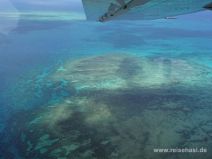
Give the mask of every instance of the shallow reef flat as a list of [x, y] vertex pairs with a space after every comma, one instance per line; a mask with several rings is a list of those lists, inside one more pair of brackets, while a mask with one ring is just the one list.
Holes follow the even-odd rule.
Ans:
[[184, 60], [158, 57], [146, 58], [148, 57], [139, 57], [126, 54], [110, 54], [101, 56], [91, 57], [81, 59], [71, 62], [67, 62], [53, 74], [51, 80], [56, 81], [64, 80], [77, 89], [96, 89], [94, 90], [107, 89], [114, 90], [119, 88], [124, 89], [132, 88], [133, 86], [137, 87], [148, 88], [159, 88], [159, 87], [179, 84], [188, 86], [189, 85], [201, 85], [203, 80], [205, 81], [205, 75], [209, 73], [211, 70], [188, 62]]
[[9, 121], [5, 130], [10, 139], [10, 145], [15, 145], [23, 158], [38, 159], [129, 159], [176, 159], [181, 158], [206, 159], [210, 159], [212, 155], [211, 150], [204, 154], [189, 153], [183, 154], [177, 153], [173, 154], [167, 153], [153, 153], [153, 148], [199, 148], [203, 147], [209, 150], [212, 148], [212, 122], [211, 118], [212, 108], [212, 101], [211, 72], [208, 68], [186, 61], [179, 59], [170, 59], [159, 57], [139, 57], [126, 54], [110, 54], [106, 55], [84, 58], [66, 62], [60, 67], [48, 75], [48, 80], [55, 84], [62, 81], [67, 85], [56, 89], [64, 89], [71, 93], [58, 102], [53, 103], [46, 101], [45, 106], [39, 107], [14, 114]]

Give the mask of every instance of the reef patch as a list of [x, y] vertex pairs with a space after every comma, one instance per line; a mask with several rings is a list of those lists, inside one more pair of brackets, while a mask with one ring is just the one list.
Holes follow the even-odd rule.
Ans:
[[65, 96], [62, 100], [55, 103], [47, 102], [45, 106], [35, 108], [17, 113], [9, 120], [5, 130], [9, 134], [11, 144], [16, 145], [20, 154], [23, 158], [38, 159], [126, 159], [176, 159], [181, 157], [197, 159], [210, 159], [212, 155], [211, 151], [205, 154], [165, 154], [153, 153], [153, 149], [158, 148], [183, 148], [204, 147], [208, 149], [212, 148], [212, 123], [211, 118], [212, 108], [212, 89], [210, 81], [211, 73], [209, 69], [178, 59], [167, 59], [159, 57], [152, 58], [140, 57], [124, 54], [110, 54], [106, 55], [84, 58], [73, 61], [64, 63], [63, 69], [53, 71], [48, 77], [48, 81], [55, 83], [61, 81], [65, 81], [65, 90], [72, 95]]

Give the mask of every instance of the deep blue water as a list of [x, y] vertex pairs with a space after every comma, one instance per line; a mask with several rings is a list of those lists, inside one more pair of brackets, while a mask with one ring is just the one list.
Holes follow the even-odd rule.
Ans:
[[[187, 147], [204, 147], [208, 149], [208, 153], [201, 158], [211, 158], [212, 138], [212, 119], [210, 114], [212, 106], [211, 95], [212, 74], [211, 70], [212, 64], [212, 14], [208, 12], [201, 12], [168, 20], [164, 19], [152, 21], [123, 21], [104, 23], [91, 22], [80, 20], [49, 21], [20, 19], [17, 26], [7, 34], [0, 34], [0, 126], [1, 135], [0, 144], [0, 158], [6, 159], [19, 158], [34, 158], [38, 159], [57, 158], [61, 155], [61, 159], [70, 158], [91, 158], [104, 159], [102, 158], [135, 159], [140, 158], [144, 154], [143, 158], [181, 158], [180, 155], [165, 156], [155, 154], [151, 157], [149, 148], [175, 148], [181, 144], [182, 148]], [[120, 64], [119, 74], [128, 84], [126, 88], [119, 83], [118, 79], [113, 83], [105, 84], [108, 79], [113, 80], [113, 73], [104, 75], [106, 79], [98, 85], [99, 78], [102, 74], [98, 72], [93, 72], [86, 74], [86, 68], [92, 69], [101, 67], [107, 71], [117, 65], [116, 60], [113, 64], [113, 56], [119, 55], [122, 61], [122, 54], [127, 56], [127, 60]], [[55, 123], [61, 123], [64, 133], [61, 133], [58, 127], [54, 125], [43, 132], [39, 129], [45, 129], [38, 119], [38, 126], [30, 127], [29, 122], [41, 116], [48, 116], [49, 112], [57, 116]], [[68, 109], [62, 103], [67, 100], [74, 105], [86, 99], [89, 107], [84, 108], [86, 104], [79, 105], [76, 112]], [[55, 145], [39, 149], [35, 145], [42, 139], [51, 138]], [[64, 67], [69, 71], [75, 70], [82, 73], [71, 72], [69, 76], [65, 73], [60, 75], [61, 79], [56, 82], [51, 78], [58, 77], [56, 70]], [[74, 142], [76, 147], [67, 148], [67, 152], [61, 152], [54, 156], [52, 150]], [[66, 111], [59, 113], [55, 113], [48, 108], [53, 105]], [[75, 130], [81, 133], [80, 137], [72, 140], [69, 135]], [[63, 116], [68, 110], [75, 113], [70, 119]], [[161, 76], [160, 70], [155, 70], [154, 65], [164, 68], [165, 75]], [[158, 125], [158, 129], [153, 129], [158, 123], [154, 116], [159, 116], [157, 120], [167, 124]], [[79, 83], [70, 88], [68, 83], [72, 80]], [[158, 131], [159, 140], [153, 137], [152, 131]], [[187, 158], [199, 158], [202, 154], [194, 156], [188, 154]], [[83, 119], [94, 122], [88, 127]], [[169, 84], [171, 78], [173, 73], [174, 79], [178, 82]], [[141, 70], [149, 72], [144, 76], [140, 76]], [[106, 123], [104, 127], [95, 123], [96, 121]], [[100, 58], [103, 64], [96, 62], [95, 57]], [[60, 132], [55, 135], [51, 133], [56, 129]], [[20, 144], [21, 136], [27, 138]], [[127, 149], [122, 145], [128, 145], [132, 148]], [[23, 125], [13, 124], [17, 122], [23, 122]], [[170, 132], [162, 132], [169, 127]], [[175, 136], [177, 131], [182, 137]], [[171, 77], [163, 81], [164, 76]], [[143, 62], [135, 60], [144, 58]], [[162, 58], [164, 66], [159, 62]], [[68, 65], [78, 61], [76, 65]], [[86, 141], [91, 143], [85, 147]], [[86, 117], [90, 112], [93, 116]], [[69, 82], [70, 75], [74, 75]], [[139, 79], [144, 80], [141, 85]], [[35, 133], [30, 136], [31, 130]], [[56, 142], [61, 139], [60, 145]], [[144, 146], [153, 144], [152, 147]], [[82, 115], [80, 109], [84, 109]], [[143, 136], [151, 136], [144, 139]], [[138, 141], [141, 145], [133, 142]], [[108, 118], [112, 118], [109, 123]], [[66, 123], [71, 123], [68, 127]], [[108, 116], [104, 114], [113, 114]], [[167, 136], [168, 139], [162, 138]], [[153, 63], [150, 61], [158, 61]], [[63, 141], [63, 137], [67, 142]]]

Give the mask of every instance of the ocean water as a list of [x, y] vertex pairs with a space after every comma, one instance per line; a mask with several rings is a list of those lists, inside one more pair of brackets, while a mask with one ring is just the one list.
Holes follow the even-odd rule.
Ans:
[[[208, 11], [191, 14], [180, 16], [175, 19], [162, 19], [151, 21], [120, 21], [104, 23], [92, 22], [81, 20], [72, 20], [63, 15], [63, 18], [54, 18], [55, 14], [48, 17], [37, 15], [21, 16], [15, 27], [7, 33], [0, 33], [0, 159], [167, 159], [201, 159], [212, 159], [212, 153], [212, 28], [212, 14]], [[153, 152], [159, 149], [174, 150], [179, 152]], [[182, 153], [183, 149], [200, 151], [204, 150], [208, 152], [188, 152]]]

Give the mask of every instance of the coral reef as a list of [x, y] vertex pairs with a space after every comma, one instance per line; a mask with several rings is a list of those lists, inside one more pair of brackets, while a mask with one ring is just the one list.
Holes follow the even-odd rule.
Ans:
[[57, 81], [64, 80], [68, 82], [72, 86], [76, 87], [77, 90], [82, 89], [113, 89], [137, 87], [143, 87], [147, 88], [152, 87], [160, 87], [164, 85], [172, 85], [181, 84], [190, 85], [197, 84], [204, 79], [202, 78], [202, 74], [209, 72], [207, 69], [200, 66], [193, 65], [186, 61], [179, 59], [172, 59], [157, 57], [154, 58], [138, 57], [125, 54], [110, 54], [108, 55], [98, 56], [85, 58], [70, 62], [65, 63], [62, 71], [56, 71], [51, 77], [53, 81]]
[[[63, 99], [55, 103], [47, 102], [45, 106], [23, 111], [15, 114], [8, 122], [7, 132], [9, 132], [12, 144], [16, 145], [20, 153], [24, 158], [37, 159], [136, 159], [176, 159], [180, 157], [198, 159], [210, 159], [212, 155], [212, 151], [205, 154], [199, 154], [195, 155], [190, 153], [184, 154], [177, 153], [173, 154], [167, 153], [153, 153], [153, 148], [199, 148], [204, 147], [209, 149], [212, 148], [212, 130], [211, 109], [212, 103], [211, 94], [210, 71], [206, 68], [181, 60], [171, 59], [138, 57], [125, 54], [112, 54], [102, 56], [85, 58], [65, 63], [63, 67], [48, 76], [48, 80], [55, 84], [59, 81], [66, 81], [65, 89], [70, 95], [65, 96]], [[71, 93], [74, 89], [76, 93]]]

